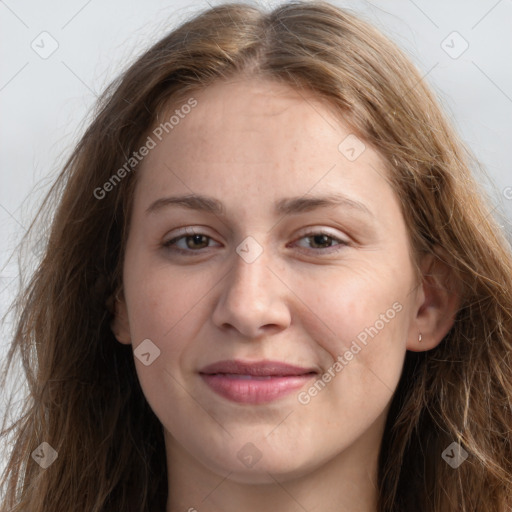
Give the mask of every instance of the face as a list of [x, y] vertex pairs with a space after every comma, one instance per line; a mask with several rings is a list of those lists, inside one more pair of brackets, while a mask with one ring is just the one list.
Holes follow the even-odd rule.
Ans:
[[[240, 482], [268, 482], [271, 474], [287, 480], [341, 459], [375, 460], [390, 400], [399, 380], [409, 340], [418, 336], [414, 320], [421, 298], [416, 285], [404, 219], [378, 153], [354, 135], [348, 125], [334, 116], [326, 103], [271, 81], [239, 79], [210, 86], [193, 96], [197, 102], [192, 109], [182, 109], [180, 119], [171, 129], [149, 133], [155, 143], [139, 166], [123, 274], [124, 296], [116, 319], [118, 340], [133, 344], [137, 374], [147, 400], [164, 427], [167, 454]], [[164, 200], [172, 196], [206, 196], [211, 202]], [[313, 199], [337, 196], [334, 204]], [[218, 203], [219, 211], [206, 207]]]

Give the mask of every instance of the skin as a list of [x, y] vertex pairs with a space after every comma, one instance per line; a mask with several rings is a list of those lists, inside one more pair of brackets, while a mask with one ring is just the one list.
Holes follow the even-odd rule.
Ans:
[[[451, 327], [457, 299], [435, 285], [432, 277], [416, 280], [405, 223], [396, 197], [385, 175], [383, 158], [368, 145], [358, 158], [350, 162], [337, 147], [353, 130], [329, 110], [329, 105], [311, 95], [266, 80], [240, 77], [211, 86], [193, 95], [199, 104], [145, 157], [139, 169], [124, 265], [122, 298], [117, 304], [113, 329], [119, 342], [137, 346], [148, 338], [161, 352], [148, 367], [135, 357], [137, 374], [148, 402], [164, 427], [169, 480], [168, 512], [196, 509], [200, 512], [259, 511], [376, 511], [377, 458], [390, 401], [400, 377], [406, 350], [429, 350], [438, 344]], [[320, 378], [363, 332], [398, 302], [401, 308], [357, 353], [308, 404], [299, 403], [297, 391], [267, 404], [238, 404], [217, 395], [198, 376], [199, 369], [215, 361], [238, 358], [247, 361], [269, 359], [317, 369]], [[339, 193], [366, 206], [369, 214], [344, 205], [285, 215], [274, 215], [273, 204], [283, 198], [330, 194]], [[200, 193], [221, 200], [225, 208], [222, 216], [171, 205], [148, 215], [147, 208], [160, 197]], [[235, 250], [250, 235], [263, 251], [249, 264]], [[244, 465], [236, 454], [249, 442], [262, 458], [250, 467]], [[205, 238], [184, 238], [166, 248], [163, 243], [183, 234], [184, 227], [192, 227]], [[424, 274], [436, 273], [432, 257], [420, 261]], [[308, 238], [321, 230], [327, 230], [331, 239]], [[189, 250], [182, 256], [171, 248]]]

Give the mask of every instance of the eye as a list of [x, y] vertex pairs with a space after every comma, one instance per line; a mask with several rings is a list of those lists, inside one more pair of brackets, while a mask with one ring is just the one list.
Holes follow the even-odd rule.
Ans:
[[[172, 251], [189, 255], [194, 252], [198, 253], [203, 249], [210, 247], [208, 242], [213, 239], [203, 233], [197, 232], [187, 227], [184, 233], [163, 243], [162, 246]], [[345, 246], [350, 244], [346, 241], [335, 237], [324, 231], [310, 231], [297, 240], [307, 239], [309, 243], [318, 247], [313, 247], [312, 250], [318, 252], [330, 253], [339, 251]], [[338, 248], [331, 245], [333, 241], [338, 242]], [[178, 243], [184, 241], [184, 246], [179, 247]]]
[[[347, 241], [337, 238], [333, 236], [327, 232], [323, 231], [312, 231], [305, 234], [297, 240], [307, 239], [309, 243], [320, 247], [313, 248], [314, 251], [318, 252], [318, 251], [331, 253], [332, 252], [336, 252], [340, 250], [345, 246], [350, 245]], [[331, 244], [332, 241], [336, 241], [339, 242], [338, 247], [336, 247], [332, 250], [325, 250], [333, 248]]]
[[[209, 236], [199, 232], [196, 232], [188, 227], [184, 233], [163, 243], [162, 246], [178, 253], [189, 254], [192, 252], [197, 252], [201, 249], [208, 247], [208, 241], [213, 239]], [[184, 241], [184, 246], [179, 247], [177, 243], [183, 241]]]

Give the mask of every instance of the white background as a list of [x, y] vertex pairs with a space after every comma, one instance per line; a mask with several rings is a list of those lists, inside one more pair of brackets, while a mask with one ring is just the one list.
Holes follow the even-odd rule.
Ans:
[[[97, 96], [116, 75], [153, 43], [194, 13], [222, 2], [213, 1], [113, 0], [28, 1], [0, 0], [0, 238], [0, 315], [4, 313], [16, 290], [18, 271], [16, 260], [7, 261], [10, 254], [29, 224], [35, 208], [87, 123], [91, 109]], [[495, 188], [485, 185], [492, 195], [496, 208], [494, 215], [502, 212], [509, 220], [502, 223], [509, 232], [512, 215], [512, 0], [398, 0], [394, 1], [332, 1], [336, 5], [356, 11], [379, 28], [402, 47], [419, 68], [462, 137], [485, 167], [495, 184]], [[0, 359], [6, 354], [10, 323], [3, 326], [0, 342]], [[468, 43], [468, 48], [459, 58], [452, 58], [441, 45], [452, 45], [452, 54], [456, 54]], [[52, 44], [59, 46], [48, 58], [42, 58], [31, 46], [39, 47], [41, 52], [50, 50]], [[280, 2], [265, 1], [260, 4], [272, 6]]]

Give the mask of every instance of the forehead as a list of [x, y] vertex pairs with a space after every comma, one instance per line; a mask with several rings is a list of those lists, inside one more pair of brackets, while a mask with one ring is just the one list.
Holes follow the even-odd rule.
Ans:
[[[146, 197], [145, 203], [166, 191], [204, 194], [220, 197], [237, 193], [240, 197], [256, 196], [262, 201], [277, 202], [280, 198], [302, 195], [313, 189], [315, 193], [346, 191], [367, 200], [377, 193], [382, 197], [392, 192], [389, 188], [381, 156], [354, 134], [350, 126], [336, 115], [329, 103], [308, 91], [296, 90], [283, 84], [259, 79], [237, 79], [226, 82], [219, 82], [174, 101], [171, 108], [159, 115], [159, 121], [166, 122], [174, 115], [175, 121], [171, 129], [162, 132], [162, 137], [144, 159], [139, 171], [138, 195]], [[196, 102], [193, 108], [180, 110], [191, 98]], [[347, 149], [355, 149], [357, 155], [347, 153]]]
[[[267, 150], [277, 149], [279, 154], [298, 141], [303, 146], [307, 138], [311, 141], [339, 130], [339, 122], [330, 111], [330, 107], [325, 101], [307, 91], [299, 91], [281, 83], [260, 79], [239, 79], [216, 83], [194, 95], [198, 103], [194, 111], [183, 121], [188, 130], [177, 130], [176, 136], [183, 142], [191, 138], [202, 141], [198, 150], [208, 149], [211, 156], [219, 142], [223, 141], [223, 152], [228, 145], [234, 150], [243, 142], [244, 155], [239, 151], [238, 158], [245, 156], [245, 160], [251, 156], [250, 148], [252, 144], [265, 144]], [[268, 154], [259, 154], [258, 160], [264, 159]]]

